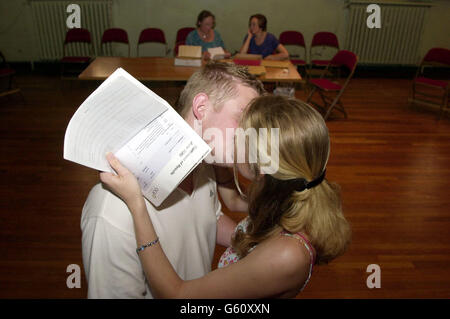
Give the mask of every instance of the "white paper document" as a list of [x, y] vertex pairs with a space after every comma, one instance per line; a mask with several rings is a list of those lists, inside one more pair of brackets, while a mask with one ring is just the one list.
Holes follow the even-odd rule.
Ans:
[[208, 48], [208, 52], [209, 52], [211, 56], [210, 58], [213, 60], [220, 60], [225, 58], [225, 52], [222, 47], [215, 47], [213, 48]]
[[120, 162], [136, 176], [141, 186], [144, 196], [156, 206], [159, 206], [182, 181], [209, 153], [211, 149], [203, 140], [166, 101], [150, 90], [120, 67], [94, 91], [83, 103], [74, 114], [67, 127], [64, 143], [64, 159], [101, 171], [113, 172], [105, 157], [106, 152], [112, 151]]

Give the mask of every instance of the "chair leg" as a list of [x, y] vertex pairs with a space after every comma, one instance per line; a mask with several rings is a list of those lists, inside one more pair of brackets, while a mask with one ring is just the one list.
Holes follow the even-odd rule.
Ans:
[[327, 119], [329, 116], [331, 112], [331, 111], [334, 107], [336, 103], [336, 99], [329, 107], [326, 112], [325, 117], [324, 115], [324, 120], [328, 120]]
[[314, 88], [310, 91], [308, 98], [307, 96], [306, 102], [307, 102], [308, 104], [311, 99], [313, 95], [316, 90], [316, 87], [312, 87]]
[[[331, 112], [331, 111], [338, 102], [340, 103], [340, 98], [344, 90], [341, 89], [341, 90], [337, 95], [331, 105], [328, 109], [324, 117], [325, 121], [327, 119]], [[347, 114], [345, 110], [342, 105], [341, 106], [343, 110], [345, 118], [347, 119]]]
[[447, 108], [448, 100], [448, 92], [449, 91], [445, 92], [443, 99], [443, 103], [441, 104], [439, 117], [438, 120], [439, 121], [441, 119], [444, 112], [444, 108]]
[[10, 75], [9, 74], [7, 81], [8, 85], [6, 90], [2, 91], [0, 91], [0, 97], [3, 97], [8, 96], [8, 100], [9, 98], [9, 96], [18, 93], [21, 97], [24, 102], [24, 99], [21, 90], [17, 86], [15, 83], [14, 74]]
[[345, 119], [346, 119], [348, 118], [347, 113], [341, 101], [340, 100], [337, 102], [337, 106], [338, 104], [341, 110], [344, 114]]
[[327, 100], [326, 97], [322, 92], [323, 91], [319, 91], [319, 94], [322, 100], [323, 104], [323, 106], [321, 108], [322, 113], [325, 112], [330, 104]]
[[13, 86], [13, 76], [9, 76], [9, 79], [8, 90], [12, 90]]
[[306, 64], [303, 66], [298, 66], [304, 70], [305, 80], [307, 83], [309, 80], [308, 66]]
[[409, 104], [410, 108], [414, 109], [412, 108], [414, 108], [415, 92], [415, 86], [414, 82], [412, 87], [411, 94], [412, 97]]

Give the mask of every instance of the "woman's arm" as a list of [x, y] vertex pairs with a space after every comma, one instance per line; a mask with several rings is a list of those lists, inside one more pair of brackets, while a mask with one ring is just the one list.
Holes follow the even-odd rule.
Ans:
[[243, 54], [247, 53], [248, 51], [251, 39], [253, 36], [254, 35], [250, 32], [250, 28], [248, 31], [247, 38], [246, 37], [245, 41], [240, 50], [240, 53]]
[[218, 190], [221, 197], [223, 201], [229, 210], [233, 212], [241, 212], [248, 213], [248, 202], [241, 197], [236, 189], [233, 184], [230, 188], [228, 185], [223, 185], [225, 186], [218, 185]]
[[273, 54], [266, 57], [265, 59], [270, 60], [284, 60], [289, 58], [289, 54], [286, 48], [281, 44], [279, 44], [276, 49], [277, 54]]
[[239, 194], [236, 188], [233, 174], [228, 168], [222, 167], [214, 166], [218, 191], [222, 200], [229, 210], [235, 212], [248, 212], [248, 205], [247, 201], [242, 198]]
[[216, 240], [216, 244], [218, 244], [222, 246], [227, 247], [231, 246], [231, 239], [233, 235], [235, 229], [237, 225], [238, 224], [227, 215], [226, 214], [222, 214], [218, 220], [217, 223]]
[[226, 59], [231, 57], [231, 53], [230, 52], [226, 50], [224, 42], [220, 34], [217, 30], [214, 30], [215, 34], [215, 37], [217, 37], [218, 46], [222, 47], [225, 53], [224, 58]]
[[211, 56], [210, 52], [206, 50], [207, 51], [203, 51], [202, 55], [202, 59], [206, 60], [206, 61], [210, 59], [211, 57]]
[[[307, 278], [309, 261], [304, 259], [305, 253], [296, 240], [283, 236], [262, 243], [247, 256], [238, 262], [223, 268], [213, 271], [198, 279], [185, 281], [181, 280], [171, 265], [159, 244], [147, 248], [139, 253], [140, 259], [149, 284], [155, 297], [162, 298], [260, 298], [274, 296], [300, 287]], [[138, 183], [134, 175], [121, 165], [110, 152], [107, 156], [111, 166], [119, 175], [116, 176], [110, 173], [100, 173], [100, 180], [125, 201], [133, 216], [137, 246], [153, 241], [157, 237], [150, 218]]]
[[[155, 240], [157, 236], [149, 216], [141, 190], [136, 178], [129, 170], [122, 166], [118, 160], [112, 153], [108, 153], [106, 157], [112, 168], [117, 172], [118, 176], [105, 172], [100, 173], [100, 178], [102, 182], [122, 199], [127, 205], [133, 217], [137, 247], [146, 244]], [[155, 296], [162, 298], [170, 298], [177, 295], [177, 291], [179, 291], [182, 281], [176, 273], [170, 263], [163, 251], [159, 243], [155, 245], [147, 248], [139, 253], [140, 258], [146, 277], [149, 282]]]

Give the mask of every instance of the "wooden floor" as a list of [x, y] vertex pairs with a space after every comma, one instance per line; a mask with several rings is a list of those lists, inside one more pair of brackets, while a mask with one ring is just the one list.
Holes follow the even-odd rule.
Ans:
[[[407, 104], [410, 81], [401, 79], [353, 79], [342, 99], [350, 117], [346, 120], [341, 119], [340, 114], [328, 122], [332, 143], [332, 150], [326, 178], [341, 184], [344, 212], [353, 227], [353, 241], [348, 252], [328, 265], [316, 267], [310, 283], [299, 298], [450, 298], [450, 121], [448, 117], [438, 122], [435, 113], [409, 108]], [[67, 265], [76, 264], [82, 267], [80, 219], [81, 210], [89, 190], [98, 180], [98, 172], [63, 160], [63, 142], [65, 129], [72, 114], [95, 87], [95, 83], [66, 82], [62, 87], [59, 78], [24, 74], [16, 79], [22, 90], [24, 99], [18, 95], [0, 98], [0, 298], [85, 298], [87, 286], [83, 272], [81, 289], [67, 289]], [[371, 263], [381, 266], [381, 288], [369, 289], [366, 284], [367, 268]], [[157, 86], [156, 92], [173, 104], [181, 87]], [[243, 214], [229, 213], [234, 219], [239, 220]], [[305, 93], [298, 90], [297, 96], [304, 99]], [[214, 264], [222, 250], [218, 247]]]

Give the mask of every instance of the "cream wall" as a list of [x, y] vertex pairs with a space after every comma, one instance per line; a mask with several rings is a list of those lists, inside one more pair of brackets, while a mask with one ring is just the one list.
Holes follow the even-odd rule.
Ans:
[[[221, 34], [226, 46], [229, 51], [238, 50], [246, 33], [249, 15], [256, 13], [263, 13], [268, 19], [268, 31], [278, 36], [282, 31], [290, 29], [300, 31], [304, 34], [306, 43], [309, 44], [314, 33], [318, 31], [330, 31], [336, 33], [342, 46], [345, 47], [346, 24], [346, 13], [343, 0], [221, 0], [113, 0], [113, 22], [114, 26], [126, 29], [129, 35], [131, 44], [131, 56], [135, 55], [137, 39], [141, 30], [147, 27], [158, 27], [164, 30], [169, 46], [173, 47], [175, 39], [176, 30], [182, 27], [194, 25], [198, 13], [203, 9], [211, 10], [216, 16], [217, 29]], [[10, 61], [31, 61], [37, 59], [38, 53], [38, 45], [34, 33], [30, 6], [28, 0], [0, 0], [0, 49]], [[446, 0], [432, 1], [434, 6], [429, 10], [420, 49], [421, 56], [431, 47], [439, 46], [450, 48], [450, 29], [448, 25], [448, 18], [450, 14], [450, 1]]]
[[422, 42], [420, 47], [420, 51], [422, 56], [431, 48], [436, 47], [441, 47], [450, 49], [450, 0], [442, 0], [438, 1], [431, 1], [435, 5], [431, 7], [426, 18], [426, 22], [424, 30], [422, 37]]

